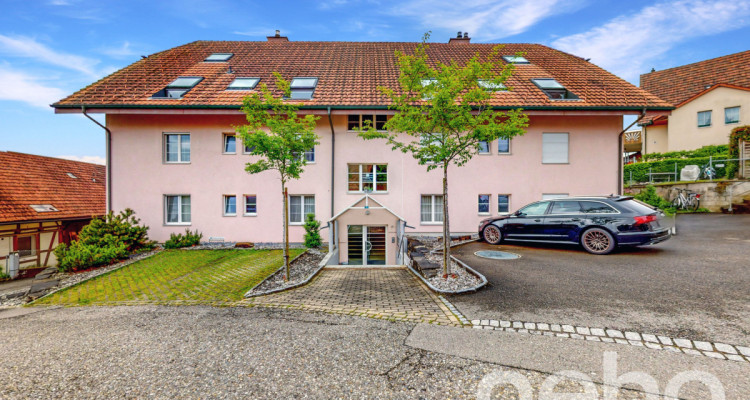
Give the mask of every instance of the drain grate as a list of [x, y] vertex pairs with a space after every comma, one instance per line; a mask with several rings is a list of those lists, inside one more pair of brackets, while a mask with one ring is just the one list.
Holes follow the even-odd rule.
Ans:
[[520, 255], [513, 253], [501, 251], [491, 251], [485, 250], [487, 251], [478, 251], [474, 253], [477, 256], [485, 258], [503, 260], [515, 259], [520, 258]]

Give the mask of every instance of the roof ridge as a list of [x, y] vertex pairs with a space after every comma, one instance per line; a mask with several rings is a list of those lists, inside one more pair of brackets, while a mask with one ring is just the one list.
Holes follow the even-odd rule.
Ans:
[[670, 71], [672, 70], [695, 66], [699, 64], [713, 62], [725, 58], [734, 57], [746, 53], [750, 53], [750, 50], [747, 50], [739, 52], [716, 57], [695, 62], [678, 66], [668, 68], [660, 70], [656, 70], [651, 72], [644, 73], [640, 75], [641, 77], [647, 75], [654, 74], [658, 74]]

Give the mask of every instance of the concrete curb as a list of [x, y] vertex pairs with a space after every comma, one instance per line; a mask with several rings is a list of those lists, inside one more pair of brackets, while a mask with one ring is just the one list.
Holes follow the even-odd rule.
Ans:
[[471, 274], [474, 275], [481, 280], [481, 283], [471, 288], [455, 291], [445, 290], [439, 289], [434, 286], [425, 278], [419, 273], [408, 263], [406, 265], [407, 269], [410, 271], [426, 285], [435, 292], [443, 294], [462, 294], [471, 292], [475, 292], [486, 285], [488, 282], [484, 276], [473, 269], [463, 262], [459, 260], [453, 256], [450, 258], [465, 269]]

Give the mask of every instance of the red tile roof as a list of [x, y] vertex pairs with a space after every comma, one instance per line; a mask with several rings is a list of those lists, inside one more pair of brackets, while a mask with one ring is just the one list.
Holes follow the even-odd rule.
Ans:
[[[87, 218], [105, 213], [105, 166], [36, 155], [0, 151], [0, 223], [45, 220]], [[45, 204], [51, 205], [60, 211], [52, 212], [37, 212], [29, 206]], [[73, 174], [76, 178], [70, 177], [68, 173]]]
[[[377, 86], [397, 87], [398, 68], [394, 51], [411, 52], [418, 43], [375, 42], [305, 42], [283, 41], [254, 42], [230, 41], [198, 41], [154, 54], [114, 73], [54, 104], [58, 108], [100, 107], [123, 108], [239, 108], [242, 98], [247, 92], [225, 90], [235, 77], [260, 77], [271, 89], [275, 90], [272, 72], [280, 72], [284, 78], [310, 76], [320, 78], [313, 99], [301, 102], [305, 107], [358, 106], [385, 107], [389, 101], [378, 91]], [[637, 109], [670, 109], [671, 105], [653, 95], [578, 57], [539, 44], [505, 44], [501, 54], [512, 55], [518, 52], [525, 52], [530, 65], [517, 65], [514, 73], [507, 83], [514, 91], [496, 94], [492, 104], [499, 107], [514, 107], [564, 109], [578, 108]], [[428, 53], [432, 61], [464, 63], [477, 53], [488, 55], [496, 44], [464, 44], [430, 43]], [[201, 76], [206, 78], [181, 99], [151, 99], [152, 95], [180, 76]], [[534, 78], [554, 78], [582, 100], [551, 100], [530, 81]], [[235, 55], [227, 62], [202, 62], [209, 54], [226, 51]], [[233, 73], [227, 73], [230, 66]]]
[[640, 76], [640, 87], [675, 105], [681, 104], [709, 88], [721, 84], [731, 85], [750, 88], [750, 50], [669, 69], [647, 73]]

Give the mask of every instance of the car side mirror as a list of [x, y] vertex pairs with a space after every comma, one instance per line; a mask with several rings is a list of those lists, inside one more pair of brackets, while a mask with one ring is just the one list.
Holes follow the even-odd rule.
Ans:
[[526, 214], [523, 213], [519, 211], [517, 211], [517, 212], [513, 214], [513, 216], [518, 217], [522, 217], [526, 215]]

